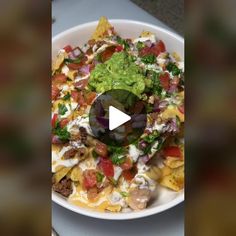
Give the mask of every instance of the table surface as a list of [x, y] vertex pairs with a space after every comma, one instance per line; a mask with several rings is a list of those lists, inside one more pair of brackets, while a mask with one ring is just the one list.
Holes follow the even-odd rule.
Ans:
[[[52, 203], [52, 224], [60, 236], [110, 236], [133, 235], [137, 236], [141, 235], [150, 236], [180, 236], [184, 235], [184, 204], [181, 204], [171, 209], [156, 215], [134, 220], [122, 221], [112, 221], [96, 219], [80, 215], [63, 208], [55, 203]], [[128, 0], [54, 0], [52, 4], [52, 17], [56, 18], [52, 26], [52, 35], [54, 36], [63, 31], [77, 25], [88, 22], [97, 20], [103, 15], [111, 19], [129, 19], [143, 21], [170, 29], [166, 25], [143, 10]]]

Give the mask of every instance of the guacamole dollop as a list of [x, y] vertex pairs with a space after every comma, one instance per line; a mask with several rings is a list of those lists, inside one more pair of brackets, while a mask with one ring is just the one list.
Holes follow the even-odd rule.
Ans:
[[98, 64], [95, 68], [91, 73], [89, 81], [89, 85], [91, 89], [99, 93], [102, 93], [109, 90], [114, 89], [122, 89], [127, 90], [133, 93], [138, 96], [142, 94], [145, 88], [145, 78], [140, 68], [133, 62], [132, 57], [125, 52], [115, 52], [109, 60], [102, 64]]

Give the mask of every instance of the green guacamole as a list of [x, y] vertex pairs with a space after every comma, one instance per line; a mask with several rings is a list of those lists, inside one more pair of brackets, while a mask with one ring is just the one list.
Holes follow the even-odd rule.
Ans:
[[91, 73], [89, 81], [89, 85], [91, 89], [99, 93], [102, 93], [109, 90], [114, 89], [122, 89], [127, 90], [139, 96], [142, 94], [145, 88], [145, 78], [142, 74], [141, 70], [132, 60], [131, 56], [124, 52], [114, 53], [109, 60], [102, 64], [98, 64], [95, 68]]

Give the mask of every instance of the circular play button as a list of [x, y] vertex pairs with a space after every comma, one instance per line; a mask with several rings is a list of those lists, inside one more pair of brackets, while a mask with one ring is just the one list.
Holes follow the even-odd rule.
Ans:
[[114, 89], [115, 90], [110, 90], [98, 96], [93, 103], [90, 110], [89, 115], [89, 121], [90, 125], [93, 135], [97, 138], [102, 142], [108, 145], [115, 146], [125, 146], [136, 141], [143, 133], [146, 126], [147, 117], [146, 116], [146, 103], [134, 94], [126, 90]]

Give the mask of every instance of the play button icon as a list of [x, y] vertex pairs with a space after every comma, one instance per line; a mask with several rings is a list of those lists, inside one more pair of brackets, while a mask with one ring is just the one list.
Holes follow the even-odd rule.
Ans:
[[131, 117], [123, 112], [112, 106], [109, 106], [109, 129], [110, 131], [113, 130], [118, 127], [125, 123], [131, 119]]
[[136, 141], [143, 133], [146, 126], [147, 117], [146, 116], [146, 103], [136, 95], [126, 90], [114, 89], [115, 90], [110, 90], [98, 96], [93, 103], [90, 109], [89, 116], [89, 124], [94, 137], [106, 144], [112, 146], [125, 146]]

